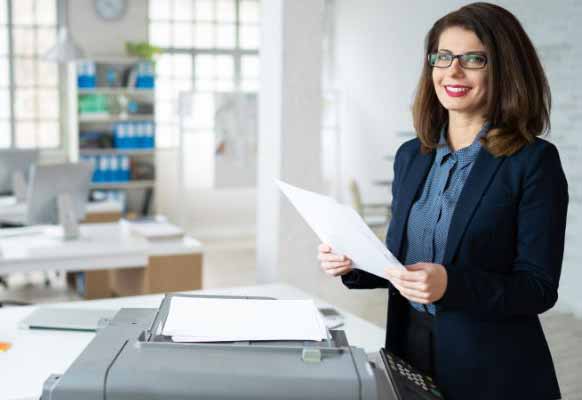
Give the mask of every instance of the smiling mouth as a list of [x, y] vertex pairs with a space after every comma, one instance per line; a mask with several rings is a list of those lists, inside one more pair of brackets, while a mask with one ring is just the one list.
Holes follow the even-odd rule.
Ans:
[[447, 94], [452, 97], [461, 97], [466, 95], [471, 89], [471, 88], [463, 86], [444, 86]]

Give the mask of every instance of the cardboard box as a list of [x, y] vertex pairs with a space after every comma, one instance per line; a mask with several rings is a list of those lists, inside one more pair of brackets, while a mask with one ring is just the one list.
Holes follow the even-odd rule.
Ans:
[[123, 215], [119, 212], [113, 211], [115, 212], [95, 212], [87, 213], [82, 223], [101, 223], [116, 222], [120, 220]]
[[149, 265], [145, 268], [126, 268], [113, 270], [109, 270], [109, 285], [111, 292], [114, 296], [127, 296], [195, 290], [202, 288], [202, 270], [203, 258], [202, 254], [155, 256], [149, 257]]
[[113, 293], [110, 287], [109, 270], [95, 270], [91, 271], [79, 272], [84, 274], [84, 290], [83, 297], [86, 299], [91, 299], [108, 298], [113, 296]]

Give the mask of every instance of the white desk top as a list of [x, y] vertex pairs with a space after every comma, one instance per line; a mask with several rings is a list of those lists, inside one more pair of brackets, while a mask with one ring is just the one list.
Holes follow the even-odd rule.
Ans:
[[[3, 238], [0, 231], [0, 274], [41, 270], [53, 270], [72, 271], [147, 266], [149, 256], [189, 254], [195, 254], [203, 252], [203, 248], [200, 242], [190, 237], [186, 237], [180, 240], [162, 241], [149, 241], [143, 238], [130, 235], [123, 230], [119, 223], [81, 224], [81, 238], [73, 241], [65, 241], [51, 233], [45, 232]], [[9, 233], [14, 228], [3, 230]]]
[[[26, 218], [27, 208], [26, 203], [20, 202], [21, 203], [16, 202], [16, 198], [13, 196], [0, 196], [0, 220], [20, 223], [24, 223]], [[109, 201], [97, 202], [87, 202], [86, 212], [89, 214], [94, 213], [123, 213], [123, 203], [119, 201]]]
[[[82, 351], [95, 335], [92, 333], [78, 332], [45, 331], [23, 330], [16, 328], [19, 322], [37, 308], [32, 306], [0, 309], [0, 341], [12, 342], [12, 348], [4, 353], [0, 353], [0, 376], [2, 380], [0, 387], [0, 399], [7, 400], [39, 399], [43, 384], [50, 374], [62, 374]], [[341, 328], [345, 331], [351, 345], [362, 347], [368, 352], [378, 351], [384, 344], [384, 330], [347, 312], [338, 309], [344, 317], [345, 323]], [[258, 286], [196, 291], [188, 292], [199, 294], [203, 293], [223, 295], [266, 296], [284, 299], [304, 299], [313, 297], [296, 288], [283, 284], [272, 284]], [[149, 295], [122, 298], [66, 303], [51, 306], [82, 308], [105, 308], [118, 309], [122, 307], [145, 308], [157, 308], [164, 295]], [[317, 306], [329, 306], [329, 304], [315, 298]]]

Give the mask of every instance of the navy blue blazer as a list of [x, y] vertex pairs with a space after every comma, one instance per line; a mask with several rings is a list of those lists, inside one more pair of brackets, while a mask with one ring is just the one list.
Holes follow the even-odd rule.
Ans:
[[[563, 255], [568, 199], [567, 184], [556, 147], [543, 139], [537, 139], [512, 156], [494, 157], [486, 149], [481, 149], [458, 201], [450, 226], [443, 265], [447, 269], [448, 283], [444, 296], [436, 302], [435, 333], [436, 380], [447, 400], [559, 399], [560, 393], [551, 356], [538, 316], [556, 303]], [[421, 154], [419, 139], [414, 139], [403, 144], [396, 153], [394, 169], [392, 216], [387, 235], [387, 247], [400, 261], [404, 261], [403, 245], [411, 205], [420, 194], [436, 153]], [[386, 348], [401, 356], [404, 337], [403, 327], [410, 309], [408, 301], [387, 281], [360, 270], [354, 270], [341, 278], [348, 288], [389, 288], [389, 300]]]

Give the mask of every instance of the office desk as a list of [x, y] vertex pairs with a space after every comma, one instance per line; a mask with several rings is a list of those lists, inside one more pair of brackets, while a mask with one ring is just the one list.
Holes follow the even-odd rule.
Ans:
[[202, 280], [203, 245], [191, 237], [168, 241], [151, 241], [127, 234], [118, 223], [81, 224], [81, 238], [73, 241], [65, 241], [49, 233], [43, 233], [10, 237], [2, 237], [0, 241], [0, 275], [41, 270], [78, 271], [94, 271], [92, 282], [87, 282], [85, 294], [87, 298], [93, 298], [200, 289]]
[[[118, 220], [122, 217], [123, 205], [121, 202], [113, 201], [104, 201], [102, 202], [88, 202], [86, 209], [86, 217], [84, 221], [89, 223], [102, 222], [113, 222]], [[18, 223], [25, 223], [26, 219], [27, 209], [26, 203], [17, 203], [14, 196], [0, 196], [0, 221], [6, 221]]]
[[[17, 329], [18, 322], [34, 311], [35, 307], [14, 307], [0, 310], [0, 341], [10, 341], [13, 347], [5, 353], [0, 353], [0, 399], [7, 400], [38, 399], [42, 390], [42, 384], [51, 373], [63, 373], [94, 337], [94, 333], [78, 332], [40, 331]], [[350, 344], [363, 348], [368, 352], [374, 352], [384, 345], [384, 330], [351, 314], [339, 309], [345, 320], [345, 324], [342, 328], [346, 333]], [[313, 297], [298, 289], [284, 284], [272, 284], [266, 285], [190, 292], [197, 294], [239, 295], [244, 296], [265, 296], [283, 299], [304, 299]], [[58, 304], [59, 307], [105, 308], [118, 309], [122, 307], [157, 308], [164, 295], [142, 296]], [[330, 306], [318, 299], [314, 299], [318, 306]]]

